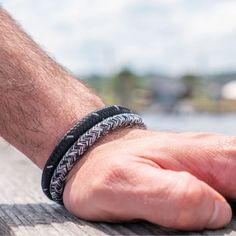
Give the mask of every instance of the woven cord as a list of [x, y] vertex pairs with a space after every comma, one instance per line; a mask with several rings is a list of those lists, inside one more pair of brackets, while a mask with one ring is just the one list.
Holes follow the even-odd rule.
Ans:
[[51, 180], [50, 187], [50, 192], [52, 199], [59, 204], [63, 204], [63, 198], [62, 198], [66, 177], [75, 164], [80, 160], [82, 156], [88, 149], [91, 146], [99, 139], [106, 134], [111, 131], [123, 127], [135, 127], [146, 128], [144, 123], [142, 119], [139, 115], [135, 114], [125, 113], [126, 114], [121, 114], [105, 119], [90, 129], [79, 138], [63, 157], [55, 170]]
[[52, 199], [51, 196], [49, 189], [51, 179], [53, 174], [61, 159], [68, 150], [78, 139], [78, 138], [88, 130], [98, 123], [105, 119], [114, 115], [125, 113], [131, 113], [131, 111], [127, 108], [121, 106], [115, 105], [111, 105], [113, 106], [108, 106], [97, 110], [87, 115], [68, 131], [57, 145], [47, 161], [43, 170], [43, 172], [41, 182], [42, 189], [45, 194], [48, 198]]

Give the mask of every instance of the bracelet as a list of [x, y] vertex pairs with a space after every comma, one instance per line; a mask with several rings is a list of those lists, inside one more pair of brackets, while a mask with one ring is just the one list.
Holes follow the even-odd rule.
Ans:
[[63, 205], [63, 192], [65, 184], [66, 177], [75, 164], [81, 159], [83, 155], [88, 149], [92, 145], [103, 136], [113, 130], [123, 127], [135, 127], [146, 128], [144, 123], [142, 119], [139, 115], [135, 114], [125, 113], [126, 114], [121, 114], [110, 117], [102, 121], [94, 126], [81, 136], [78, 140], [67, 152], [63, 157], [55, 170], [51, 180], [50, 187], [50, 193], [53, 200], [58, 203]]
[[43, 191], [46, 195], [48, 198], [52, 199], [51, 196], [49, 189], [51, 179], [55, 170], [59, 163], [61, 159], [71, 146], [76, 142], [78, 138], [88, 130], [98, 123], [105, 119], [114, 115], [125, 113], [130, 113], [131, 111], [127, 108], [121, 106], [113, 105], [114, 106], [110, 106], [99, 109], [91, 113], [86, 116], [67, 132], [57, 145], [47, 161], [44, 167], [41, 180], [41, 186]]

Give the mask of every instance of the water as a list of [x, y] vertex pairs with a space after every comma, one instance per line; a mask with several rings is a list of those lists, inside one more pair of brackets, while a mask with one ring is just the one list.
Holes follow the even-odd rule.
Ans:
[[158, 114], [151, 113], [147, 114], [143, 114], [142, 116], [148, 127], [152, 129], [166, 131], [175, 131], [179, 132], [184, 131], [199, 131], [214, 132], [221, 133], [229, 135], [236, 135], [236, 113], [232, 114], [177, 114], [179, 115], [173, 114]]

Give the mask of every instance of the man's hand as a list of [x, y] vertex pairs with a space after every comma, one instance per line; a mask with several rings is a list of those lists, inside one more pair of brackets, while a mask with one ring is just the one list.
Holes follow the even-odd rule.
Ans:
[[235, 172], [236, 168], [236, 139], [219, 135], [200, 133], [164, 133], [140, 130], [123, 130], [110, 135], [95, 146], [73, 169], [68, 179], [64, 192], [64, 203], [67, 209], [77, 216], [88, 220], [116, 222], [142, 219], [164, 226], [187, 230], [192, 229], [214, 228], [221, 227], [229, 223], [232, 214], [230, 207], [222, 195], [232, 198], [236, 198]]

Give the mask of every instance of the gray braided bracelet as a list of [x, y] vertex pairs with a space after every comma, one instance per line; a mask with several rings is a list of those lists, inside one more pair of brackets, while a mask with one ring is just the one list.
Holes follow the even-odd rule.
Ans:
[[79, 138], [74, 144], [66, 153], [61, 160], [56, 169], [51, 179], [50, 186], [50, 193], [54, 201], [58, 203], [63, 204], [63, 198], [62, 198], [66, 177], [77, 161], [81, 159], [82, 156], [88, 149], [91, 146], [101, 137], [109, 132], [118, 128], [125, 127], [135, 127], [146, 128], [144, 123], [142, 119], [139, 115], [130, 113], [124, 113], [107, 118], [102, 121], [90, 129]]

